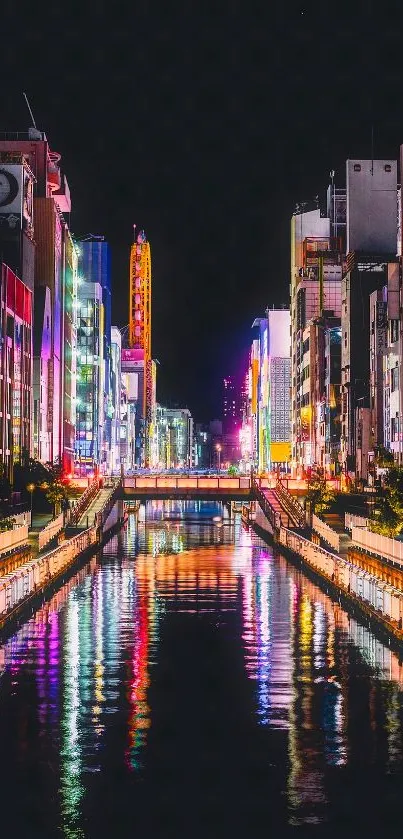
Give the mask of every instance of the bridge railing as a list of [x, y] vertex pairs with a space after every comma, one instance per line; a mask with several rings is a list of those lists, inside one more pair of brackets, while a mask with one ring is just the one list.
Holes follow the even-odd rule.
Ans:
[[165, 490], [192, 490], [207, 491], [216, 490], [223, 491], [250, 490], [251, 483], [249, 477], [205, 476], [139, 476], [125, 477], [125, 487], [144, 490], [150, 489]]

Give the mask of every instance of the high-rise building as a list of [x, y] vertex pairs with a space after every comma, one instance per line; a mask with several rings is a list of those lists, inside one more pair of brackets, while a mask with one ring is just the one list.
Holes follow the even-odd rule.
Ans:
[[111, 394], [111, 257], [109, 244], [103, 236], [90, 235], [77, 240], [79, 282], [94, 283], [99, 285], [102, 290], [102, 307], [100, 311], [101, 319], [100, 328], [102, 332], [102, 374], [100, 380], [103, 391], [100, 395], [100, 423], [102, 427], [102, 435], [99, 465], [102, 471], [108, 471], [111, 455], [111, 406], [110, 402]]
[[159, 432], [158, 436], [159, 442], [159, 467], [169, 469], [190, 469], [193, 465], [194, 446], [193, 441], [193, 418], [188, 408], [169, 408], [158, 406], [158, 418]]
[[32, 291], [14, 273], [8, 266], [0, 262], [0, 327], [2, 339], [0, 345], [0, 462], [4, 476], [13, 481], [14, 466], [30, 455], [31, 449], [32, 419]]
[[136, 415], [137, 430], [135, 436], [140, 438], [140, 465], [150, 466], [151, 448], [150, 434], [153, 421], [153, 387], [155, 390], [155, 368], [153, 373], [151, 353], [151, 256], [150, 245], [144, 231], [140, 231], [131, 247], [130, 258], [129, 315], [129, 348], [142, 352], [143, 368], [142, 393], [138, 395]]
[[[34, 438], [38, 455], [46, 457], [53, 462], [59, 461], [67, 472], [72, 470], [72, 403], [74, 382], [71, 367], [71, 360], [67, 359], [68, 374], [65, 379], [65, 345], [69, 354], [69, 345], [75, 352], [75, 330], [74, 313], [71, 309], [73, 296], [69, 288], [73, 257], [65, 254], [69, 249], [68, 221], [71, 208], [69, 187], [60, 167], [60, 154], [51, 151], [45, 134], [32, 128], [27, 132], [8, 132], [0, 135], [0, 155], [24, 155], [34, 178], [33, 199], [33, 214], [31, 204], [31, 192], [27, 190], [23, 202], [23, 234], [19, 243], [8, 241], [5, 262], [10, 265], [10, 249], [16, 254], [19, 247], [19, 274], [30, 288], [35, 273], [35, 290], [43, 289], [39, 296], [40, 308], [36, 321], [35, 331], [36, 335], [34, 354], [44, 349], [45, 355], [44, 364], [35, 364], [35, 415], [42, 425], [35, 427]], [[35, 220], [35, 246], [32, 239], [32, 221], [28, 220], [31, 213]], [[46, 332], [41, 338], [38, 333], [41, 323]], [[50, 330], [50, 354], [47, 343]], [[13, 215], [9, 213], [8, 227]], [[65, 313], [70, 310], [70, 315], [66, 320]], [[65, 343], [65, 327], [68, 331]], [[46, 388], [40, 385], [46, 381]]]
[[103, 307], [103, 297], [101, 284], [93, 282], [85, 282], [80, 279], [78, 287], [77, 332], [77, 370], [75, 467], [79, 474], [95, 473], [106, 466], [102, 456], [104, 410]]
[[129, 348], [123, 347], [121, 353], [122, 391], [121, 429], [121, 455], [125, 468], [130, 469], [144, 465], [144, 426], [143, 422], [144, 388], [144, 354], [142, 348]]
[[115, 326], [111, 326], [111, 359], [110, 382], [110, 396], [108, 408], [110, 415], [110, 438], [109, 459], [107, 465], [107, 472], [113, 474], [120, 471], [121, 460], [120, 455], [120, 423], [121, 389], [122, 376], [121, 369], [121, 331]]
[[[317, 328], [314, 324], [324, 318], [341, 317], [341, 288], [345, 227], [345, 191], [336, 189], [332, 183], [327, 195], [327, 213], [323, 214], [317, 206], [311, 209], [306, 205], [298, 207], [291, 220], [291, 413], [292, 469], [294, 473], [304, 474], [315, 465], [316, 447], [315, 429], [317, 424], [314, 396], [318, 375], [317, 365], [324, 362], [323, 352], [315, 356]], [[323, 369], [319, 375], [322, 381]]]
[[285, 309], [268, 309], [265, 318], [257, 318], [252, 326], [258, 329], [258, 376], [256, 404], [256, 440], [257, 444], [256, 459], [257, 467], [260, 472], [266, 472], [276, 468], [285, 468], [290, 460], [290, 312]]
[[33, 217], [33, 194], [34, 176], [27, 157], [18, 150], [6, 151], [0, 149], [0, 331], [1, 335], [0, 352], [0, 460], [1, 470], [8, 479], [13, 480], [14, 466], [32, 454], [32, 406], [33, 346], [32, 342], [34, 267], [35, 251]]
[[228, 376], [223, 379], [222, 396], [222, 403], [223, 433], [231, 433], [240, 429], [242, 417], [242, 413], [241, 394], [239, 385], [234, 376]]
[[[344, 475], [354, 479], [367, 477], [366, 459], [363, 455], [363, 441], [370, 447], [371, 436], [369, 426], [371, 416], [370, 409], [370, 295], [386, 286], [396, 273], [397, 255], [397, 162], [392, 160], [348, 160], [346, 164], [347, 186], [347, 269], [343, 277], [341, 325], [342, 334], [341, 369], [342, 399], [341, 458]], [[359, 450], [359, 465], [357, 458]]]

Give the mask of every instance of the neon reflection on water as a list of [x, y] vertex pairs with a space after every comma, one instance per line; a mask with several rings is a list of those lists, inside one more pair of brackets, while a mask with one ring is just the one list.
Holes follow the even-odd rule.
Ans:
[[79, 825], [81, 811], [80, 807], [84, 792], [81, 780], [81, 751], [79, 737], [79, 719], [80, 697], [79, 687], [80, 657], [79, 630], [79, 606], [76, 592], [71, 593], [67, 607], [64, 642], [65, 658], [63, 677], [63, 713], [61, 721], [61, 784], [62, 816], [64, 835], [72, 839], [85, 836]]

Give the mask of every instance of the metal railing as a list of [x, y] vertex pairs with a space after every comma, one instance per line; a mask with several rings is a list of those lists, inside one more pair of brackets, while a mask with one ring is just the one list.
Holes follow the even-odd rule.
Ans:
[[71, 526], [75, 526], [96, 495], [99, 489], [99, 480], [97, 479], [90, 484], [73, 507], [68, 511], [65, 523]]
[[254, 493], [263, 512], [272, 527], [274, 531], [279, 531], [282, 526], [289, 528], [293, 524], [290, 520], [289, 516], [287, 512], [278, 512], [273, 508], [265, 494], [260, 487], [258, 482], [254, 478], [253, 483], [253, 487]]
[[335, 550], [338, 552], [340, 551], [340, 534], [336, 531], [332, 529], [329, 525], [317, 516], [318, 515], [312, 514], [312, 527], [313, 531], [317, 534], [328, 544]]
[[276, 485], [275, 489], [280, 501], [288, 513], [291, 519], [293, 519], [295, 523], [298, 527], [305, 528], [307, 523], [306, 518], [305, 511], [299, 503], [288, 491], [281, 481], [278, 481]]

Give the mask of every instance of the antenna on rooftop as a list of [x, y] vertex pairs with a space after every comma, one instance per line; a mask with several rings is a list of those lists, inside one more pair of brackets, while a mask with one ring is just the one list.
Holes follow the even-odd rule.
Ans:
[[34, 128], [37, 129], [37, 128], [33, 114], [28, 98], [25, 92], [23, 92], [23, 94], [32, 122]]

